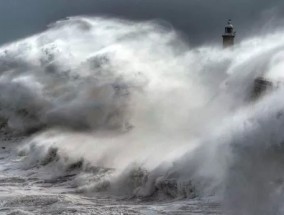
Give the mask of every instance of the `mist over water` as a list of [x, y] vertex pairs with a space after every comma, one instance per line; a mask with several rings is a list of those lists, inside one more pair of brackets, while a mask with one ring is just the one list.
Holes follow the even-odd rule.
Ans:
[[221, 199], [229, 214], [282, 214], [283, 186], [283, 153], [284, 103], [282, 99], [284, 93], [281, 86], [258, 101], [252, 101], [253, 80], [260, 75], [278, 83], [282, 78], [284, 40], [281, 31], [243, 41], [232, 49], [223, 50], [220, 46], [191, 48], [173, 29], [164, 24], [156, 22], [132, 22], [124, 20], [86, 17], [76, 17], [54, 23], [46, 32], [3, 46], [0, 50], [0, 114], [2, 127], [7, 127], [16, 134], [31, 134], [26, 143], [18, 150], [23, 157], [23, 168], [32, 168], [36, 166], [43, 168], [47, 175], [57, 177], [75, 169], [80, 169], [75, 182], [79, 192], [89, 193], [102, 192], [112, 195], [157, 200], [172, 198], [176, 199], [214, 196]]

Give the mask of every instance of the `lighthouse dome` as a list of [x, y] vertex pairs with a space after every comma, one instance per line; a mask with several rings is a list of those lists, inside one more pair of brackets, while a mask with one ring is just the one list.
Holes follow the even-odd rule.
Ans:
[[228, 28], [234, 28], [232, 24], [232, 23], [231, 19], [229, 19], [226, 26]]

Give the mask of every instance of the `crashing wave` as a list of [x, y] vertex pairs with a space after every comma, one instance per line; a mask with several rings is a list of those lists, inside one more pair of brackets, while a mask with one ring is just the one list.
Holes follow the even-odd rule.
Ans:
[[21, 168], [25, 169], [38, 168], [50, 183], [56, 178], [63, 183], [72, 182], [79, 192], [103, 192], [115, 195], [145, 199], [192, 198], [208, 196], [223, 196], [232, 214], [274, 214], [281, 210], [282, 190], [282, 148], [283, 140], [282, 87], [259, 101], [251, 103], [251, 93], [254, 79], [260, 75], [277, 80], [282, 78], [283, 58], [283, 46], [282, 31], [244, 41], [233, 49], [222, 50], [218, 47], [205, 46], [192, 49], [186, 45], [175, 31], [151, 22], [136, 23], [123, 20], [82, 17], [75, 17], [52, 24], [46, 32], [0, 47], [0, 109], [1, 129], [9, 129], [19, 134], [29, 134], [19, 153], [23, 160]]

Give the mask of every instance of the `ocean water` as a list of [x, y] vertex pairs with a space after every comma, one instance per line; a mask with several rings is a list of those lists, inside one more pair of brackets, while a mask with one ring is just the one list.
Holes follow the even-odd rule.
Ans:
[[[209, 45], [193, 48], [171, 26], [155, 21], [141, 22], [95, 17], [72, 17], [50, 25], [45, 32], [0, 47], [0, 107], [1, 141], [0, 213], [5, 214], [211, 214], [253, 215], [283, 214], [283, 153], [284, 103], [283, 96], [284, 42], [282, 30], [242, 41], [233, 48], [224, 50], [218, 46]], [[275, 87], [257, 100], [253, 96], [254, 79], [258, 77], [263, 77], [273, 82]]]

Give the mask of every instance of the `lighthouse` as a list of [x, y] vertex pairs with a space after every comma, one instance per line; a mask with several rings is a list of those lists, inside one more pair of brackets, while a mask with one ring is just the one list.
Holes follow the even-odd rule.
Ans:
[[225, 33], [222, 35], [223, 39], [223, 47], [226, 48], [230, 47], [234, 45], [234, 41], [236, 33], [234, 30], [234, 28], [232, 24], [231, 20], [228, 20], [228, 22], [226, 26], [225, 27]]

